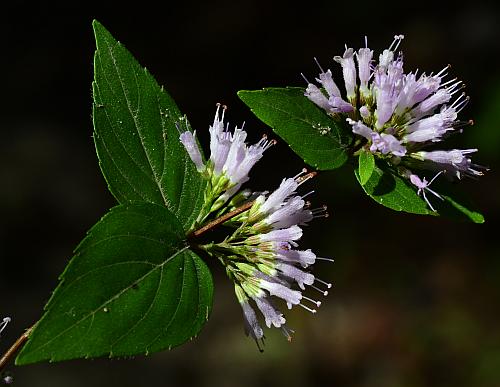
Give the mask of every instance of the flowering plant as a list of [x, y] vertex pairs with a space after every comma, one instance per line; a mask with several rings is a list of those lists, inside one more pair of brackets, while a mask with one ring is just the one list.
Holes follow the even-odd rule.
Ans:
[[[198, 334], [210, 315], [213, 295], [213, 279], [203, 258], [219, 261], [233, 285], [236, 297], [242, 309], [245, 330], [262, 351], [265, 336], [255, 309], [261, 312], [266, 326], [279, 328], [289, 341], [294, 331], [286, 325], [283, 307], [298, 306], [315, 314], [322, 302], [305, 291], [325, 296], [332, 285], [311, 272], [316, 261], [333, 261], [318, 256], [310, 249], [298, 248], [304, 227], [315, 218], [328, 218], [326, 206], [312, 208], [308, 198], [314, 191], [299, 194], [301, 187], [318, 173], [304, 169], [293, 177], [287, 178], [272, 192], [253, 192], [242, 186], [250, 180], [251, 169], [276, 142], [265, 136], [255, 144], [247, 145], [247, 133], [242, 126], [231, 131], [225, 121], [226, 107], [218, 104], [210, 131], [210, 157], [205, 159], [194, 131], [171, 97], [113, 36], [98, 22], [93, 22], [97, 46], [94, 64], [93, 99], [94, 138], [99, 164], [110, 191], [118, 203], [94, 225], [76, 249], [47, 305], [43, 317], [24, 333], [0, 360], [0, 373], [18, 349], [17, 365], [47, 360], [54, 361], [107, 355], [111, 357], [147, 354], [181, 345]], [[335, 169], [350, 161], [357, 161], [356, 176], [366, 193], [381, 204], [400, 211], [433, 215], [453, 210], [476, 222], [484, 221], [482, 215], [458, 203], [442, 190], [429, 187], [437, 178], [459, 179], [463, 176], [479, 177], [484, 169], [471, 161], [470, 156], [476, 149], [435, 150], [431, 147], [469, 123], [456, 119], [468, 100], [459, 92], [462, 82], [446, 79], [448, 67], [435, 74], [404, 73], [402, 55], [396, 53], [403, 36], [397, 35], [390, 47], [381, 54], [377, 64], [373, 63], [373, 52], [367, 46], [356, 51], [347, 47], [343, 56], [334, 58], [342, 67], [346, 93], [343, 97], [330, 70], [322, 70], [315, 83], [307, 81], [307, 88], [266, 89], [262, 91], [243, 91], [238, 94], [263, 121], [269, 124], [309, 164], [318, 169]], [[0, 324], [0, 334], [12, 320], [5, 318]], [[441, 200], [437, 203], [431, 202], [427, 192]], [[425, 171], [434, 173], [428, 181]], [[223, 232], [211, 234], [216, 227]]]
[[[404, 35], [396, 35], [391, 45], [380, 54], [377, 64], [374, 60], [374, 52], [368, 46], [365, 38], [365, 47], [355, 51], [347, 46], [343, 55], [334, 57], [335, 62], [341, 64], [346, 96], [341, 93], [329, 68], [326, 72], [316, 60], [320, 71], [316, 84], [305, 78], [308, 88], [265, 89], [261, 91], [240, 91], [239, 96], [256, 114], [290, 144], [292, 148], [310, 164], [319, 169], [331, 169], [338, 168], [352, 157], [358, 158], [357, 178], [367, 194], [380, 203], [392, 209], [419, 214], [460, 214], [475, 222], [484, 222], [482, 215], [460, 204], [447, 193], [449, 189], [442, 185], [437, 189], [431, 189], [430, 185], [438, 178], [459, 179], [463, 176], [476, 177], [483, 175], [484, 168], [473, 163], [469, 156], [478, 149], [434, 150], [435, 146], [453, 134], [461, 132], [461, 128], [473, 122], [458, 120], [458, 115], [468, 102], [468, 98], [461, 92], [462, 82], [455, 79], [447, 80], [449, 65], [435, 74], [405, 73], [403, 69], [403, 54], [397, 51]], [[441, 203], [432, 204], [426, 192], [440, 199]], [[426, 170], [433, 173], [427, 180]]]

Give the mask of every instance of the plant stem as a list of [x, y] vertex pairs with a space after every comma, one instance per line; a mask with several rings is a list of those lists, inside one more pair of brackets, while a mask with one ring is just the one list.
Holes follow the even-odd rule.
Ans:
[[189, 239], [196, 238], [214, 228], [247, 210], [251, 208], [255, 201], [251, 201], [239, 207], [214, 220], [208, 223], [204, 226], [188, 235]]
[[35, 326], [32, 326], [25, 331], [14, 343], [5, 353], [0, 359], [0, 372], [2, 372], [5, 367], [12, 357], [16, 355], [17, 353], [27, 341], [34, 327]]

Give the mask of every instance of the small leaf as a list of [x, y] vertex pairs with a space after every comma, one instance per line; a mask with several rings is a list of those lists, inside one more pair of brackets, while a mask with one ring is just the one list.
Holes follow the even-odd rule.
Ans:
[[355, 170], [356, 177], [362, 186], [365, 192], [372, 198], [379, 203], [387, 207], [397, 211], [402, 211], [416, 214], [435, 215], [435, 213], [429, 209], [427, 204], [421, 197], [417, 195], [416, 190], [407, 183], [406, 180], [394, 174], [388, 170], [382, 170], [379, 166], [375, 165], [370, 178], [365, 184], [361, 184], [361, 178], [359, 172]]
[[120, 203], [135, 201], [143, 201], [167, 206], [188, 229], [194, 221], [203, 202], [203, 187], [205, 183], [196, 169], [179, 140], [179, 134], [176, 123], [184, 128], [188, 125], [172, 98], [159, 86], [155, 80], [111, 34], [95, 20], [93, 24], [97, 48], [94, 61], [93, 106], [94, 140], [102, 172], [112, 193]]
[[432, 188], [438, 192], [444, 200], [440, 200], [429, 193], [427, 195], [428, 199], [432, 200], [432, 204], [436, 211], [432, 211], [422, 197], [418, 195], [416, 189], [405, 179], [395, 174], [387, 167], [381, 164], [374, 167], [371, 177], [365, 184], [361, 184], [361, 179], [359, 171], [355, 171], [356, 176], [366, 193], [376, 201], [381, 204], [397, 211], [402, 211], [410, 213], [426, 215], [442, 216], [466, 220], [470, 220], [476, 223], [484, 223], [484, 217], [479, 213], [469, 209], [464, 205], [459, 203], [448, 195], [444, 194], [446, 189], [443, 184]]
[[28, 341], [17, 359], [17, 365], [46, 360], [55, 361], [102, 356], [120, 356], [151, 353], [182, 344], [197, 334], [207, 319], [211, 309], [213, 286], [209, 270], [200, 258], [188, 249], [184, 241], [184, 230], [174, 215], [163, 206], [146, 203], [135, 203], [115, 207], [98, 223], [90, 231], [88, 235], [78, 247], [73, 258], [61, 277], [61, 281], [47, 305], [45, 314], [37, 324]]
[[370, 178], [374, 170], [375, 166], [375, 161], [374, 157], [372, 153], [368, 151], [362, 151], [359, 156], [359, 180], [361, 185], [365, 185]]
[[238, 95], [243, 102], [248, 105], [256, 116], [269, 126], [308, 164], [318, 169], [323, 170], [335, 169], [343, 165], [348, 160], [347, 148], [352, 138], [352, 133], [342, 122], [334, 120], [305, 97], [303, 88], [269, 88], [253, 91], [239, 91]]

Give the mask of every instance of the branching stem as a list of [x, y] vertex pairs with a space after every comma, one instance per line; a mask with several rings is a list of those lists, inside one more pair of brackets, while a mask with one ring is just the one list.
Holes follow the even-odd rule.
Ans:
[[251, 208], [255, 201], [250, 201], [218, 218], [208, 223], [204, 226], [188, 235], [190, 239], [196, 238], [205, 233], [224, 223], [234, 217], [246, 211]]
[[32, 331], [34, 326], [32, 326], [25, 331], [14, 343], [5, 353], [0, 359], [0, 374], [13, 356], [14, 357], [17, 353], [27, 341]]

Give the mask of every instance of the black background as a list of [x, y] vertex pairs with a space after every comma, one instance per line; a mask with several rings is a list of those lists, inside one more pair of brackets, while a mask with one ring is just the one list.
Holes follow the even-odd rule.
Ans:
[[[253, 141], [271, 131], [258, 121], [236, 96], [236, 90], [302, 84], [301, 71], [311, 78], [318, 72], [312, 57], [342, 74], [330, 58], [343, 52], [344, 42], [353, 48], [361, 47], [367, 34], [370, 47], [378, 53], [389, 45], [394, 34], [404, 33], [405, 70], [438, 71], [450, 62], [452, 74], [465, 82], [471, 101], [460, 117], [477, 123], [455, 139], [454, 147], [481, 149], [474, 159], [492, 170], [480, 180], [465, 180], [455, 188], [465, 191], [487, 218], [484, 226], [397, 213], [379, 206], [361, 192], [349, 168], [323, 173], [308, 186], [316, 189], [315, 203], [329, 205], [332, 218], [314, 223], [307, 229], [302, 245], [313, 248], [319, 255], [336, 257], [335, 264], [317, 263], [315, 273], [336, 285], [316, 316], [297, 309], [286, 314], [297, 335], [291, 345], [277, 332], [267, 331], [268, 345], [264, 354], [259, 354], [252, 342], [243, 335], [241, 314], [230, 285], [221, 268], [213, 265], [216, 288], [213, 315], [197, 340], [171, 351], [133, 359], [111, 360], [103, 359], [10, 367], [18, 386], [233, 386], [298, 386], [317, 385], [360, 386], [499, 386], [500, 375], [499, 286], [500, 270], [496, 227], [499, 223], [498, 174], [500, 135], [499, 9], [485, 3], [456, 4], [412, 2], [305, 2], [298, 4], [278, 1], [149, 3], [37, 4], [19, 1], [3, 4], [0, 27], [2, 88], [0, 96], [0, 315], [14, 318], [0, 341], [2, 351], [41, 315], [42, 309], [77, 243], [91, 226], [116, 202], [107, 190], [99, 170], [91, 136], [91, 86], [94, 43], [90, 21], [95, 18], [105, 25], [168, 90], [205, 141], [217, 101], [229, 106], [227, 118], [234, 125], [244, 121]], [[273, 189], [283, 177], [296, 174], [304, 164], [280, 141], [254, 169], [249, 185], [254, 189]]]

